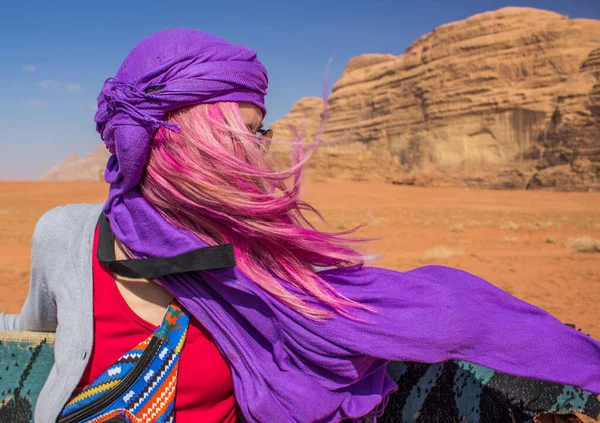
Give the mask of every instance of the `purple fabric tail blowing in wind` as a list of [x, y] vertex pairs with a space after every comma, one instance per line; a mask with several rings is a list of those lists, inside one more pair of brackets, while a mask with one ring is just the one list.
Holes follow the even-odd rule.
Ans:
[[[357, 310], [357, 321], [336, 315], [329, 321], [309, 320], [268, 295], [236, 268], [161, 277], [161, 283], [209, 330], [232, 369], [236, 399], [249, 422], [335, 422], [368, 414], [396, 387], [384, 370], [388, 360], [417, 361], [431, 363], [451, 359], [465, 360], [516, 376], [565, 383], [600, 394], [600, 342], [564, 325], [544, 311], [515, 298], [483, 280], [465, 272], [438, 266], [429, 266], [404, 273], [367, 266], [321, 271], [322, 279], [348, 298], [376, 309], [376, 313]], [[180, 128], [163, 120], [167, 112], [195, 104], [227, 101], [252, 103], [264, 111], [268, 74], [252, 50], [195, 30], [173, 29], [153, 35], [134, 47], [115, 77], [106, 81], [98, 100], [97, 127], [111, 154], [105, 176], [110, 185], [109, 197], [104, 209], [116, 237], [139, 257], [170, 257], [207, 246], [194, 235], [168, 223], [141, 195], [137, 187], [146, 163], [153, 134], [160, 127], [179, 132]], [[296, 289], [281, 281], [292, 293]], [[310, 297], [304, 300], [318, 307]]]

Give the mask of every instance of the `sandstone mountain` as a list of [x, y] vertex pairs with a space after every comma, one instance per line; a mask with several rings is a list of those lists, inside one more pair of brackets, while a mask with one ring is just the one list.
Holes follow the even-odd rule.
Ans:
[[104, 144], [100, 144], [95, 150], [85, 157], [81, 157], [74, 153], [72, 153], [61, 163], [55, 166], [45, 173], [41, 178], [42, 180], [67, 181], [100, 181], [104, 180], [104, 171], [108, 159], [110, 155]]
[[[527, 8], [511, 8], [475, 15], [465, 20], [444, 25], [418, 39], [400, 56], [370, 54], [353, 58], [334, 87], [327, 103], [328, 118], [323, 141], [341, 140], [337, 145], [321, 148], [312, 161], [312, 177], [320, 179], [336, 178], [365, 180], [380, 179], [406, 184], [455, 184], [493, 188], [545, 188], [575, 190], [600, 188], [600, 21], [568, 18], [557, 13]], [[288, 115], [273, 125], [278, 138], [290, 138], [290, 128], [304, 128], [309, 141], [320, 125], [323, 103], [314, 97], [299, 100]]]
[[[401, 184], [440, 185], [445, 184], [480, 187], [577, 190], [600, 189], [600, 20], [570, 19], [557, 13], [529, 8], [510, 7], [477, 15], [464, 20], [444, 25], [416, 40], [403, 55], [368, 54], [351, 59], [326, 104], [327, 118], [322, 140], [339, 142], [319, 149], [309, 164], [311, 179], [384, 180]], [[273, 125], [278, 139], [293, 140], [296, 133], [304, 133], [304, 141], [309, 143], [321, 125], [324, 103], [319, 98], [305, 98], [296, 103], [289, 114]], [[48, 172], [47, 179], [97, 179], [106, 162], [106, 151], [98, 151], [84, 158], [71, 159]], [[277, 162], [285, 162], [288, 156], [283, 144], [272, 143]]]

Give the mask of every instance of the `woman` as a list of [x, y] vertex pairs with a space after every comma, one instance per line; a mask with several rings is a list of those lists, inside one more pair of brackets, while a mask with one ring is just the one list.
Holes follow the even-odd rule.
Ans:
[[[564, 325], [545, 312], [515, 298], [472, 275], [449, 268], [430, 266], [403, 273], [363, 266], [365, 257], [348, 246], [339, 235], [316, 231], [300, 214], [311, 207], [298, 199], [303, 157], [299, 147], [295, 166], [281, 173], [273, 170], [266, 151], [268, 140], [261, 128], [267, 84], [267, 72], [251, 50], [194, 30], [172, 29], [150, 36], [135, 47], [114, 77], [107, 80], [98, 99], [97, 128], [111, 153], [105, 176], [110, 185], [108, 201], [102, 205], [72, 205], [51, 210], [37, 224], [32, 243], [31, 289], [20, 316], [2, 315], [1, 328], [56, 331], [55, 363], [34, 411], [36, 422], [105, 420], [116, 416], [133, 421], [230, 422], [243, 419], [253, 422], [336, 422], [346, 419], [372, 420], [395, 407], [405, 415], [385, 413], [383, 421], [408, 421], [424, 411], [429, 390], [417, 402], [393, 395], [406, 382], [410, 363], [473, 363], [487, 379], [476, 397], [483, 398], [490, 381], [503, 380], [493, 389], [506, 395], [488, 420], [505, 415], [518, 422], [545, 412], [564, 413], [579, 409], [594, 415], [600, 390], [600, 343]], [[463, 385], [452, 410], [437, 403], [437, 421], [484, 421], [490, 407], [465, 411], [461, 402]], [[170, 357], [168, 375], [164, 357]], [[292, 178], [290, 189], [283, 183]]]

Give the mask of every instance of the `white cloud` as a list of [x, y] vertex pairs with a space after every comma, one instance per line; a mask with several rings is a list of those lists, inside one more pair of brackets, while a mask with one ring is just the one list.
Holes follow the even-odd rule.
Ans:
[[60, 82], [55, 80], [42, 80], [39, 85], [43, 88], [45, 89], [52, 88], [56, 89], [60, 88]]
[[68, 92], [74, 93], [78, 93], [82, 91], [82, 87], [80, 84], [74, 83], [70, 83], [72, 84], [66, 84], [64, 88]]
[[27, 108], [32, 108], [36, 109], [38, 108], [42, 108], [46, 106], [46, 102], [43, 100], [28, 100], [24, 102], [24, 106]]
[[84, 103], [78, 102], [80, 103], [76, 103], [76, 107], [80, 110], [88, 110], [97, 111], [98, 107], [97, 108], [97, 103], [93, 102], [94, 103]]
[[83, 89], [82, 85], [77, 83], [70, 83], [64, 84], [59, 81], [55, 80], [43, 80], [38, 84], [44, 89], [52, 89], [56, 91], [65, 91], [71, 93], [80, 93]]
[[37, 69], [37, 67], [33, 65], [23, 65], [22, 67], [22, 71], [25, 72], [35, 72]]

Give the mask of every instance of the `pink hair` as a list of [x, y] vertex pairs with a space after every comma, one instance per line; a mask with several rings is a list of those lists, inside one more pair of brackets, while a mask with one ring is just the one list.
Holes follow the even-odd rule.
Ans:
[[[300, 199], [300, 184], [305, 163], [319, 140], [305, 151], [301, 143], [296, 143], [294, 164], [288, 170], [276, 171], [269, 157], [260, 148], [261, 138], [248, 132], [237, 103], [204, 104], [178, 110], [167, 116], [168, 120], [181, 126], [181, 133], [160, 129], [154, 137], [145, 173], [140, 184], [140, 190], [145, 199], [171, 223], [189, 230], [210, 245], [233, 242], [237, 263], [237, 267], [263, 289], [303, 315], [317, 319], [331, 316], [329, 312], [312, 307], [284, 287], [274, 276], [286, 281], [332, 311], [346, 315], [348, 307], [368, 308], [343, 297], [318, 276], [314, 267], [362, 266], [367, 256], [351, 248], [347, 243], [359, 241], [342, 237], [358, 229], [336, 233], [321, 232], [307, 221], [302, 211], [312, 211], [321, 217], [315, 209]], [[285, 180], [292, 180], [288, 187]]]

